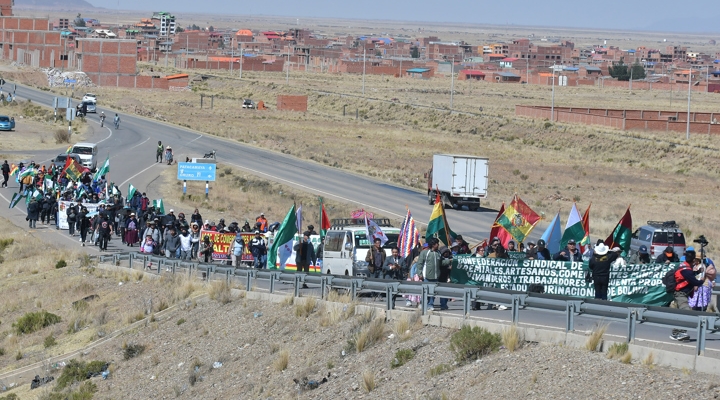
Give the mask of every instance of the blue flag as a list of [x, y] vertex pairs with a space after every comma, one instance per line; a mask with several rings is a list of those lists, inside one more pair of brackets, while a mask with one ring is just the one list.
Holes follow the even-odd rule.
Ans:
[[552, 256], [560, 250], [560, 244], [562, 236], [560, 225], [560, 216], [559, 211], [549, 225], [543, 234], [541, 238], [546, 242], [546, 247], [549, 251]]

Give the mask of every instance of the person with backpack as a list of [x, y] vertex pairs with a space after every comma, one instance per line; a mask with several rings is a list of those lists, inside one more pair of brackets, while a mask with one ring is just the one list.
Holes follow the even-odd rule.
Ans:
[[[663, 283], [665, 283], [667, 292], [672, 292], [678, 309], [685, 310], [691, 310], [688, 299], [695, 295], [695, 290], [704, 284], [704, 280], [698, 280], [693, 269], [693, 263], [696, 257], [696, 253], [694, 247], [688, 246], [684, 254], [685, 258], [677, 269], [669, 271], [663, 279]], [[690, 336], [687, 334], [687, 330], [679, 329], [673, 329], [670, 338], [679, 341], [685, 341], [690, 340]]]
[[254, 262], [254, 268], [261, 269], [265, 268], [267, 260], [267, 243], [265, 239], [261, 234], [259, 230], [255, 230], [255, 236], [250, 243], [250, 250], [253, 256]]
[[68, 224], [69, 230], [69, 236], [75, 236], [75, 230], [77, 219], [78, 209], [73, 202], [69, 206], [66, 210], [66, 219]]

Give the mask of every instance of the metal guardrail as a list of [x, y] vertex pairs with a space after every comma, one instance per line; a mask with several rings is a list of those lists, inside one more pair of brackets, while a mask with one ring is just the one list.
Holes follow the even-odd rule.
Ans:
[[589, 316], [625, 322], [627, 326], [626, 342], [634, 342], [637, 324], [652, 325], [670, 328], [693, 329], [697, 330], [696, 355], [704, 354], [707, 334], [720, 331], [720, 314], [643, 305], [546, 294], [528, 293], [494, 288], [445, 283], [437, 283], [383, 280], [379, 279], [321, 274], [310, 274], [292, 271], [260, 269], [191, 262], [131, 252], [96, 256], [101, 263], [111, 261], [116, 265], [121, 261], [128, 261], [130, 270], [141, 264], [144, 271], [154, 262], [152, 270], [158, 274], [169, 273], [186, 273], [190, 276], [195, 270], [205, 280], [223, 278], [228, 282], [238, 279], [245, 282], [246, 290], [252, 290], [252, 280], [269, 280], [271, 294], [275, 291], [277, 282], [293, 284], [294, 296], [298, 297], [303, 284], [320, 284], [321, 298], [325, 298], [330, 289], [346, 289], [354, 301], [362, 292], [385, 293], [386, 309], [394, 309], [394, 297], [402, 295], [412, 295], [421, 296], [421, 314], [426, 315], [428, 297], [435, 296], [462, 300], [464, 304], [464, 317], [468, 316], [474, 304], [483, 303], [511, 306], [512, 322], [516, 324], [520, 321], [520, 310], [540, 310], [564, 313], [566, 318], [565, 331], [574, 331], [574, 320], [577, 315]]

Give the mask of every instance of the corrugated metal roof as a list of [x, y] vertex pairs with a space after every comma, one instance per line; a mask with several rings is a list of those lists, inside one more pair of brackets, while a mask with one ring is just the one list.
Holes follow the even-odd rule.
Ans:
[[588, 71], [601, 71], [601, 68], [593, 66], [582, 66]]
[[409, 69], [405, 72], [412, 73], [423, 73], [431, 70], [429, 69], [431, 68], [411, 68], [413, 69]]
[[465, 69], [467, 70], [462, 70], [461, 73], [463, 73], [467, 75], [484, 75], [486, 74], [482, 71], [478, 70]]
[[510, 72], [496, 72], [495, 74], [505, 77], [513, 77], [520, 78], [520, 76]]
[[502, 61], [512, 62], [515, 61], [519, 60], [519, 58], [509, 57], [508, 58], [504, 58]]

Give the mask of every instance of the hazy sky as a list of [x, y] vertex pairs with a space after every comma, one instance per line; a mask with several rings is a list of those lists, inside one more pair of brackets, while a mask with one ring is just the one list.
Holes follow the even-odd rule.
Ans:
[[[296, 18], [309, 17], [322, 17], [447, 22], [463, 22], [500, 25], [527, 25], [594, 28], [719, 33], [717, 21], [720, 16], [716, 1], [702, 0], [693, 1], [689, 6], [675, 0], [657, 0], [650, 2], [634, 0], [571, 1], [559, 0], [485, 0], [441, 1], [419, 0], [409, 1], [387, 0], [342, 1], [336, 0], [285, 0], [263, 1], [209, 0], [119, 0], [120, 9], [177, 12], [192, 12], [226, 14], [287, 16]], [[88, 0], [95, 6], [113, 9], [118, 8], [118, 0]]]

